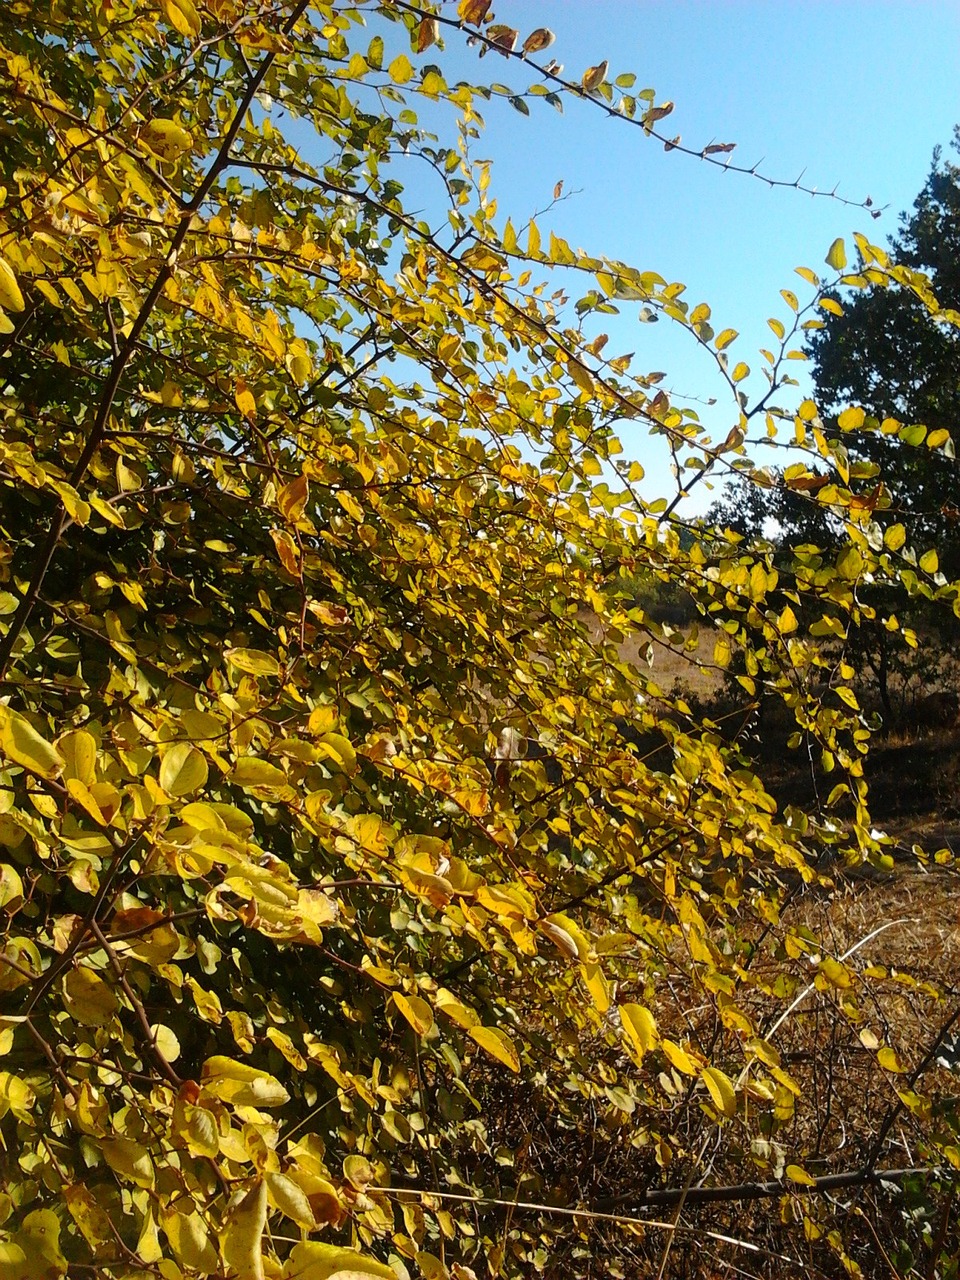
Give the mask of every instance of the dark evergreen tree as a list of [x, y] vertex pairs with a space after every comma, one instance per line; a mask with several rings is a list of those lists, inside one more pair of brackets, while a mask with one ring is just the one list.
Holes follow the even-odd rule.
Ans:
[[[843, 315], [826, 314], [824, 328], [813, 333], [809, 343], [817, 401], [825, 412], [839, 412], [847, 405], [858, 404], [880, 420], [890, 417], [925, 426], [930, 432], [944, 428], [956, 435], [960, 422], [960, 331], [930, 316], [921, 302], [905, 290], [892, 287], [836, 296], [843, 308]], [[893, 496], [896, 518], [906, 524], [917, 549], [936, 545], [945, 572], [951, 574], [960, 562], [960, 477], [951, 450], [907, 448], [896, 438], [864, 433], [846, 441], [851, 452], [877, 463]], [[895, 260], [930, 274], [935, 294], [943, 305], [960, 309], [960, 167], [936, 149], [930, 174], [910, 213], [901, 215], [900, 230], [890, 246]], [[955, 130], [951, 150], [960, 153], [960, 126]]]

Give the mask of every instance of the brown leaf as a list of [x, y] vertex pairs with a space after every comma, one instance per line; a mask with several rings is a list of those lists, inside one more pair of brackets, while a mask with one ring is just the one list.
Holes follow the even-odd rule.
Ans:
[[504, 24], [496, 24], [489, 27], [486, 34], [496, 47], [505, 52], [511, 52], [515, 49], [519, 36], [519, 31]]
[[608, 60], [603, 60], [600, 64], [588, 68], [584, 74], [581, 81], [581, 86], [584, 92], [589, 94], [595, 92], [605, 80], [608, 68]]
[[462, 22], [479, 25], [484, 21], [489, 10], [492, 0], [461, 0], [458, 9], [458, 16]]
[[658, 106], [652, 107], [646, 112], [643, 118], [644, 124], [651, 125], [669, 116], [674, 111], [674, 104], [671, 100]]
[[555, 41], [555, 34], [547, 28], [537, 28], [527, 37], [522, 46], [522, 50], [525, 54], [538, 53], [550, 47]]
[[439, 39], [439, 23], [435, 17], [424, 17], [421, 21], [418, 31], [417, 40], [417, 52], [422, 53]]

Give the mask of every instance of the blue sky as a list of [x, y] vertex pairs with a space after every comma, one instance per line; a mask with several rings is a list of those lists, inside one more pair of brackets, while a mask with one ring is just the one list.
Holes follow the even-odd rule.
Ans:
[[[865, 211], [763, 184], [663, 149], [638, 129], [605, 117], [585, 103], [569, 102], [562, 117], [547, 105], [533, 103], [527, 119], [501, 101], [488, 104], [485, 135], [474, 156], [494, 160], [490, 192], [497, 195], [501, 220], [510, 214], [516, 226], [549, 203], [558, 180], [571, 195], [539, 222], [586, 250], [618, 258], [687, 284], [686, 300], [711, 304], [715, 330], [730, 326], [742, 333], [730, 355], [758, 367], [757, 346], [770, 344], [767, 316], [787, 316], [779, 288], [804, 289], [792, 269], [801, 264], [819, 270], [832, 239], [860, 230], [882, 244], [924, 183], [935, 144], [947, 144], [960, 115], [960, 3], [841, 0], [781, 3], [746, 0], [706, 3], [678, 0], [497, 0], [496, 19], [520, 28], [522, 38], [537, 26], [549, 26], [558, 37], [550, 52], [573, 80], [606, 57], [611, 76], [632, 70], [640, 87], [656, 88], [657, 101], [675, 101], [669, 129], [697, 148], [713, 140], [737, 142], [736, 160], [750, 164], [766, 156], [762, 169], [772, 177], [792, 179], [805, 169], [804, 182], [858, 200], [868, 195], [887, 211], [874, 222]], [[684, 335], [666, 325], [640, 325], [627, 313], [602, 325], [611, 338], [606, 354], [636, 350], [635, 368], [666, 370], [665, 387], [706, 397], [718, 391], [707, 364]], [[521, 88], [534, 79], [493, 54], [478, 62], [451, 37], [442, 60], [447, 78], [496, 79]], [[640, 440], [636, 449], [655, 487], [659, 465]]]

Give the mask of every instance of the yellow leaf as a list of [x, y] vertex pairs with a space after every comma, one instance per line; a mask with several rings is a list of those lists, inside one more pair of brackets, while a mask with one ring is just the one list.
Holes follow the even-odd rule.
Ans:
[[639, 1061], [658, 1042], [658, 1036], [654, 1017], [648, 1008], [635, 1003], [625, 1003], [619, 1007], [621, 1024], [631, 1042]]
[[701, 1071], [701, 1077], [706, 1085], [715, 1106], [722, 1114], [730, 1118], [736, 1115], [737, 1108], [735, 1087], [731, 1079], [720, 1069], [713, 1067], [704, 1067]]
[[0, 704], [0, 751], [9, 759], [38, 775], [49, 780], [57, 779], [64, 766], [64, 760], [56, 749], [38, 733], [24, 716], [6, 705]]
[[268, 1073], [227, 1057], [217, 1055], [206, 1060], [202, 1068], [201, 1084], [204, 1092], [237, 1106], [271, 1107], [282, 1105], [289, 1100], [289, 1094], [276, 1078]]
[[170, 162], [174, 161], [192, 148], [192, 136], [183, 128], [172, 120], [164, 119], [154, 119], [143, 125], [139, 133], [140, 140], [159, 159]]
[[10, 907], [11, 911], [16, 911], [22, 902], [23, 896], [23, 882], [18, 872], [8, 864], [0, 864], [0, 908]]
[[285, 519], [294, 524], [299, 520], [303, 512], [309, 493], [308, 481], [305, 475], [301, 475], [281, 488], [277, 496], [278, 507]]
[[738, 336], [738, 332], [731, 328], [724, 329], [716, 338], [714, 345], [718, 351], [722, 351], [734, 341]]
[[579, 361], [571, 360], [568, 365], [568, 371], [571, 378], [577, 386], [589, 396], [593, 396], [596, 390], [594, 381], [588, 370]]
[[61, 1192], [70, 1213], [87, 1243], [95, 1253], [104, 1248], [113, 1238], [109, 1217], [103, 1208], [86, 1186], [81, 1183], [65, 1186]]
[[151, 1024], [150, 1031], [157, 1049], [167, 1062], [175, 1062], [180, 1055], [181, 1047], [178, 1038], [171, 1028], [163, 1024]]
[[230, 648], [224, 651], [224, 657], [231, 665], [248, 674], [259, 676], [277, 676], [280, 671], [279, 663], [273, 655], [261, 650], [248, 648]]
[[599, 964], [583, 964], [582, 971], [584, 981], [598, 1011], [602, 1015], [608, 1012], [611, 1004], [611, 988]]
[[97, 753], [96, 739], [85, 729], [67, 731], [56, 740], [56, 749], [64, 761], [63, 774], [65, 779], [75, 778], [89, 787], [95, 780]]
[[785, 1171], [786, 1177], [798, 1185], [809, 1186], [815, 1185], [815, 1179], [800, 1166], [795, 1164], [791, 1164], [786, 1167]]
[[0, 308], [7, 311], [22, 312], [25, 306], [24, 298], [18, 284], [16, 275], [4, 257], [0, 256]]
[[498, 1028], [479, 1026], [469, 1028], [468, 1036], [494, 1058], [516, 1073], [520, 1070], [519, 1058], [513, 1042], [507, 1034]]
[[355, 750], [349, 740], [343, 735], [336, 733], [325, 733], [320, 738], [317, 744], [322, 756], [334, 764], [344, 773], [353, 774], [357, 768], [357, 758]]
[[837, 421], [840, 430], [844, 431], [855, 430], [861, 427], [866, 417], [865, 411], [860, 407], [850, 407], [839, 414]]
[[432, 1028], [434, 1024], [433, 1014], [431, 1008], [422, 998], [415, 996], [406, 996], [400, 993], [394, 993], [392, 999], [397, 1009], [419, 1036], [425, 1036]]
[[843, 270], [847, 264], [847, 257], [844, 242], [842, 238], [838, 238], [833, 241], [826, 256], [825, 261], [828, 265], [836, 270]]
[[388, 73], [392, 81], [397, 84], [406, 84], [411, 80], [414, 74], [414, 69], [407, 55], [401, 54], [391, 62], [388, 68]]
[[662, 1039], [661, 1048], [671, 1065], [684, 1074], [693, 1075], [697, 1074], [697, 1066], [695, 1062], [683, 1048], [669, 1039]]
[[358, 1278], [372, 1277], [376, 1280], [397, 1280], [397, 1272], [387, 1265], [366, 1257], [351, 1249], [324, 1243], [309, 1241], [295, 1245], [285, 1263], [281, 1275], [281, 1280], [330, 1280], [336, 1276]]
[[758, 1059], [766, 1065], [772, 1067], [778, 1067], [780, 1062], [780, 1056], [777, 1050], [768, 1041], [756, 1036], [747, 1040], [745, 1047], [750, 1052]]
[[237, 761], [230, 775], [230, 780], [238, 786], [245, 789], [264, 787], [276, 789], [284, 788], [289, 784], [284, 770], [267, 761], [256, 757], [243, 757]]
[[[561, 913], [554, 913], [538, 924], [538, 930], [551, 939], [559, 949], [572, 958], [588, 961], [592, 952], [589, 941], [577, 924], [568, 915]], [[573, 955], [569, 954], [570, 943], [573, 947]]]
[[220, 1237], [220, 1249], [227, 1274], [231, 1276], [231, 1280], [264, 1280], [262, 1244], [267, 1215], [267, 1187], [263, 1178], [259, 1178], [232, 1212]]
[[99, 1149], [110, 1168], [122, 1179], [145, 1189], [153, 1186], [155, 1179], [153, 1164], [146, 1148], [134, 1140], [124, 1137], [101, 1137], [98, 1143]]
[[191, 0], [163, 0], [164, 9], [171, 24], [181, 35], [196, 36], [200, 31], [200, 21], [196, 10]]
[[303, 1189], [289, 1177], [280, 1173], [265, 1173], [265, 1180], [269, 1202], [294, 1222], [308, 1230], [316, 1230], [316, 1220], [308, 1198]]
[[826, 956], [820, 961], [819, 971], [831, 986], [841, 989], [849, 988], [852, 984], [851, 975], [844, 965], [832, 957]]
[[111, 988], [90, 967], [82, 966], [70, 971], [63, 979], [64, 1004], [67, 1010], [76, 1021], [85, 1026], [106, 1026], [111, 1022], [117, 1010], [117, 1000]]
[[68, 1266], [60, 1247], [60, 1220], [51, 1209], [39, 1209], [27, 1215], [14, 1239], [14, 1244], [22, 1251], [26, 1267], [17, 1273], [17, 1280], [54, 1280], [67, 1274]]
[[571, 933], [563, 927], [549, 920], [545, 920], [538, 923], [537, 930], [551, 941], [567, 959], [575, 961], [578, 957], [578, 947]]
[[787, 605], [781, 614], [778, 620], [778, 625], [781, 633], [785, 635], [791, 633], [796, 630], [799, 624], [796, 616], [791, 606]]
[[713, 659], [715, 665], [724, 669], [729, 666], [732, 659], [732, 648], [729, 638], [725, 633], [720, 632], [715, 641]]
[[345, 1157], [343, 1164], [343, 1172], [346, 1179], [356, 1189], [362, 1191], [375, 1180], [375, 1171], [371, 1163], [364, 1156], [353, 1154]]
[[336, 500], [346, 513], [355, 521], [359, 524], [364, 523], [364, 514], [363, 509], [353, 493], [345, 489], [338, 489], [335, 494]]
[[879, 1065], [886, 1070], [891, 1072], [900, 1074], [905, 1073], [907, 1069], [894, 1049], [888, 1046], [885, 1046], [878, 1051], [877, 1057]]
[[481, 885], [477, 891], [477, 901], [487, 909], [499, 915], [521, 919], [533, 919], [536, 915], [536, 904], [531, 894], [518, 884]]
[[480, 1024], [480, 1017], [473, 1009], [463, 1004], [447, 988], [441, 988], [436, 992], [435, 1002], [438, 1010], [462, 1028], [468, 1030]]
[[170, 796], [178, 797], [196, 792], [206, 784], [208, 777], [208, 767], [206, 759], [200, 751], [187, 742], [176, 742], [167, 748], [160, 765], [159, 776], [160, 786]]
[[36, 1101], [36, 1094], [27, 1082], [8, 1072], [0, 1072], [0, 1118], [10, 1112], [18, 1119], [30, 1123], [29, 1113]]
[[235, 388], [235, 402], [239, 410], [247, 419], [252, 421], [256, 416], [256, 399], [243, 379], [238, 379]]
[[170, 1248], [178, 1262], [189, 1269], [208, 1274], [219, 1270], [219, 1260], [216, 1248], [210, 1239], [208, 1230], [201, 1215], [195, 1211], [187, 1213], [168, 1211], [162, 1213], [161, 1224], [169, 1242]]

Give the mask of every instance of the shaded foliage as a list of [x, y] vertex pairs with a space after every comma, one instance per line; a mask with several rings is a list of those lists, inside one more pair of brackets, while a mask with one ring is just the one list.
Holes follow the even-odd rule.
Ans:
[[[412, 3], [255, 5], [242, 0], [9, 3], [0, 16], [5, 201], [0, 209], [2, 676], [0, 711], [0, 998], [0, 1275], [327, 1280], [331, 1277], [615, 1274], [636, 1266], [699, 1268], [700, 1239], [725, 1263], [752, 1247], [734, 1235], [744, 1181], [773, 1181], [748, 1228], [766, 1261], [812, 1257], [821, 1272], [871, 1270], [900, 1168], [889, 1134], [909, 1129], [925, 1170], [958, 1165], [954, 1116], [933, 1109], [929, 1041], [908, 1062], [891, 1026], [903, 983], [835, 950], [789, 914], [803, 886], [828, 890], [822, 856], [886, 866], [889, 842], [872, 828], [862, 764], [870, 743], [847, 662], [818, 643], [860, 624], [867, 580], [953, 601], [955, 589], [878, 522], [885, 494], [812, 424], [816, 407], [777, 407], [808, 315], [837, 283], [800, 269], [813, 300], [803, 309], [791, 292], [763, 397], [747, 400], [747, 366], [726, 353], [737, 337], [663, 278], [498, 219], [487, 164], [472, 161], [481, 105], [496, 94], [526, 112], [538, 97], [582, 96], [651, 132], [670, 110], [602, 63], [571, 82], [530, 60], [545, 41], [493, 22], [482, 0], [447, 11]], [[808, 809], [778, 807], [745, 752], [655, 681], [644, 648], [688, 643], [611, 583], [652, 580], [689, 601], [715, 639], [711, 668], [742, 660], [741, 686], [779, 699], [822, 787]], [[788, 564], [680, 514], [693, 479], [745, 469], [752, 439], [781, 429], [807, 454], [786, 483], [816, 491], [843, 544]], [[712, 354], [732, 423], [721, 441], [585, 326], [633, 305], [669, 318]], [[526, 92], [446, 80], [442, 34], [509, 57], [536, 81]], [[810, 1000], [835, 1026], [830, 1090], [789, 1056], [797, 1009]], [[666, 442], [678, 463], [676, 494], [650, 496], [616, 432], [625, 424]], [[858, 236], [865, 283], [907, 287], [932, 307], [927, 281]], [[672, 1204], [695, 1177], [725, 1191], [676, 1223], [649, 1217], [648, 1188]], [[862, 1218], [841, 1216], [819, 1192], [837, 1177], [864, 1197]], [[933, 1027], [950, 1027], [944, 990], [910, 979]], [[841, 1114], [852, 1095], [870, 1102], [851, 1144]], [[449, 138], [439, 141], [417, 118], [450, 110]], [[413, 168], [435, 183], [424, 210]]]

